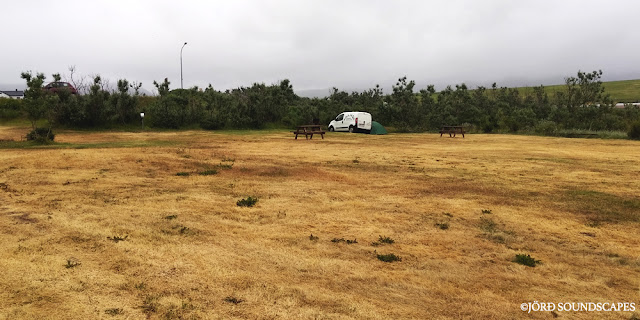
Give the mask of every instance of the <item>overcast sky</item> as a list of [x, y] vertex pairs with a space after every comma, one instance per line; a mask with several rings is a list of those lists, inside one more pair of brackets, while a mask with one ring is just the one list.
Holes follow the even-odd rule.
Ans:
[[29, 70], [45, 73], [50, 81], [52, 72], [68, 73], [69, 66], [74, 65], [79, 75], [99, 74], [113, 82], [120, 78], [141, 82], [146, 89], [153, 90], [152, 81], [169, 78], [172, 88], [180, 88], [180, 50], [184, 42], [188, 42], [183, 51], [184, 87], [212, 85], [221, 90], [263, 82], [270, 84], [286, 78], [291, 80], [295, 90], [338, 88], [350, 90], [370, 88], [376, 84], [388, 87], [404, 75], [416, 81], [419, 87], [460, 83], [489, 85], [493, 83], [527, 85], [559, 83], [579, 70], [588, 71], [602, 69], [607, 80], [640, 78], [640, 0], [565, 1], [462, 1], [284, 0], [262, 1], [135, 1], [66, 1], [6, 0], [0, 7], [1, 46], [0, 53], [0, 84], [21, 84], [20, 73]]

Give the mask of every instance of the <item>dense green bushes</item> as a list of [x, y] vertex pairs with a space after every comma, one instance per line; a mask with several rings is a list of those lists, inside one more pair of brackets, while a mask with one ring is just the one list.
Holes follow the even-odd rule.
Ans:
[[5, 98], [0, 98], [0, 120], [7, 120], [17, 118], [22, 115], [22, 100]]
[[628, 132], [628, 136], [630, 139], [639, 140], [640, 140], [640, 121], [634, 122], [636, 123], [631, 124]]
[[166, 78], [162, 83], [153, 82], [159, 95], [154, 97], [144, 97], [137, 94], [141, 84], [119, 79], [116, 90], [106, 90], [101, 78], [97, 75], [84, 95], [73, 95], [67, 92], [48, 94], [40, 90], [44, 77], [40, 74], [33, 76], [29, 73], [22, 74], [30, 87], [24, 102], [0, 101], [0, 115], [4, 118], [16, 117], [21, 112], [31, 120], [35, 127], [35, 119], [46, 119], [52, 124], [73, 127], [101, 127], [117, 125], [136, 125], [140, 123], [139, 112], [145, 112], [145, 125], [161, 128], [181, 128], [199, 126], [205, 129], [260, 129], [268, 125], [289, 126], [310, 123], [315, 119], [326, 125], [338, 114], [345, 111], [363, 111], [372, 113], [374, 120], [403, 132], [435, 131], [444, 125], [465, 125], [477, 132], [523, 132], [546, 135], [556, 135], [573, 130], [585, 131], [626, 131], [632, 122], [640, 120], [640, 111], [636, 105], [620, 109], [612, 108], [612, 101], [604, 92], [600, 71], [590, 73], [578, 72], [577, 77], [567, 77], [565, 91], [550, 96], [542, 86], [533, 89], [532, 93], [524, 94], [514, 88], [500, 88], [495, 84], [489, 88], [481, 87], [471, 90], [464, 84], [448, 87], [437, 93], [432, 85], [416, 92], [415, 82], [403, 77], [392, 87], [392, 92], [386, 95], [379, 86], [365, 91], [348, 93], [334, 88], [328, 98], [303, 98], [296, 95], [288, 79], [269, 86], [261, 83], [222, 92], [212, 87], [170, 90], [170, 83]]

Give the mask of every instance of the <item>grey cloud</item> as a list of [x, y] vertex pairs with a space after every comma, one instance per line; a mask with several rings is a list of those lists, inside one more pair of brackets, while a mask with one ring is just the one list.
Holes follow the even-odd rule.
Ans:
[[464, 83], [488, 85], [493, 82], [537, 85], [543, 82], [558, 82], [577, 71], [603, 69], [607, 78], [640, 77], [637, 54], [640, 48], [635, 16], [640, 10], [640, 3], [633, 1], [369, 1], [362, 0], [342, 1], [123, 1], [94, 2], [64, 1], [15, 1], [3, 6], [3, 48], [0, 52], [0, 83], [20, 83], [19, 73], [28, 69], [46, 73], [65, 72], [68, 66], [75, 65], [81, 74], [100, 74], [114, 81], [119, 77], [141, 82], [150, 90], [152, 81], [168, 77], [175, 89], [180, 83], [179, 53], [182, 43], [189, 42], [184, 51], [184, 86], [205, 86], [210, 83], [219, 90], [260, 82], [271, 83], [288, 77], [296, 89], [330, 88], [363, 89], [379, 83], [387, 87], [403, 75], [416, 80], [419, 86]]

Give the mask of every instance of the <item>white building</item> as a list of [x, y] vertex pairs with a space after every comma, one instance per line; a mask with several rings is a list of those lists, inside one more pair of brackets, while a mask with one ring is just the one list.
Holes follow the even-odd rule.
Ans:
[[626, 105], [639, 106], [640, 108], [640, 103], [618, 103], [613, 107], [620, 109], [626, 108], [625, 107]]
[[17, 89], [14, 91], [0, 91], [0, 98], [23, 99], [24, 99], [24, 91], [18, 91]]

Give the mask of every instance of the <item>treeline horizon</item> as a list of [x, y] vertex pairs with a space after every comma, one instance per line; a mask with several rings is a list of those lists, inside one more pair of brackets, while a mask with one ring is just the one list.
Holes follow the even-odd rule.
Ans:
[[[227, 129], [261, 129], [274, 126], [289, 127], [310, 123], [315, 119], [326, 125], [340, 113], [347, 111], [362, 111], [371, 113], [374, 121], [402, 132], [416, 132], [435, 131], [445, 125], [464, 125], [475, 131], [488, 133], [529, 132], [552, 135], [559, 130], [627, 131], [633, 123], [640, 121], [639, 107], [630, 105], [622, 109], [614, 108], [612, 99], [605, 93], [601, 71], [586, 72], [578, 71], [576, 76], [565, 78], [565, 90], [548, 95], [544, 86], [534, 87], [531, 93], [522, 93], [516, 88], [498, 87], [495, 83], [490, 87], [468, 88], [464, 83], [436, 92], [432, 84], [417, 91], [414, 81], [402, 77], [393, 85], [390, 93], [383, 92], [379, 85], [367, 90], [351, 93], [334, 88], [329, 96], [324, 98], [301, 97], [296, 94], [290, 81], [286, 79], [274, 84], [255, 83], [251, 86], [222, 91], [215, 90], [211, 85], [202, 89], [197, 87], [170, 90], [168, 79], [154, 83], [158, 96], [144, 96], [139, 94], [140, 83], [131, 83], [125, 79], [118, 80], [116, 90], [106, 90], [102, 79], [96, 75], [90, 84], [86, 94], [76, 95], [63, 91], [52, 93], [41, 90], [46, 76], [40, 73], [24, 72], [21, 76], [28, 83], [24, 101], [0, 99], [0, 115], [3, 119], [25, 117], [31, 121], [34, 131], [38, 120], [46, 119], [49, 127], [86, 128], [140, 124], [140, 113], [145, 112], [145, 124], [152, 127], [177, 129], [199, 127], [210, 130]], [[60, 74], [53, 74], [53, 81], [60, 81]]]

